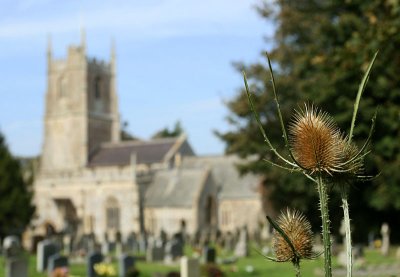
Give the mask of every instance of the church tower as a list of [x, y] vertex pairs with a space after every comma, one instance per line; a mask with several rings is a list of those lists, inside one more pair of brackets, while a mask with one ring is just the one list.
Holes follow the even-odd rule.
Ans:
[[116, 65], [115, 48], [113, 43], [109, 63], [87, 58], [86, 53], [86, 45], [85, 32], [82, 32], [80, 46], [69, 46], [66, 59], [53, 59], [51, 42], [49, 38], [47, 53], [47, 85], [44, 136], [41, 161], [41, 172], [44, 173], [76, 170], [87, 165], [89, 156], [102, 142], [118, 142], [120, 138], [120, 127], [116, 86]]

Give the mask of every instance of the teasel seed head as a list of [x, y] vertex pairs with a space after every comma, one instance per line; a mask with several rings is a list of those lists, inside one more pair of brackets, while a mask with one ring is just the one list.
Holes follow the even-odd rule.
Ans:
[[325, 173], [332, 175], [333, 170], [339, 167], [342, 159], [341, 153], [343, 148], [343, 137], [333, 120], [328, 114], [306, 104], [304, 110], [297, 111], [289, 127], [289, 136], [290, 146], [294, 157], [300, 166], [311, 174], [316, 172]]
[[280, 214], [276, 222], [292, 243], [296, 252], [295, 254], [287, 242], [278, 231], [274, 230], [272, 242], [277, 261], [283, 262], [288, 261], [294, 261], [298, 259], [311, 259], [315, 256], [312, 250], [313, 236], [311, 229], [311, 225], [304, 215], [297, 210], [292, 210], [288, 209]]

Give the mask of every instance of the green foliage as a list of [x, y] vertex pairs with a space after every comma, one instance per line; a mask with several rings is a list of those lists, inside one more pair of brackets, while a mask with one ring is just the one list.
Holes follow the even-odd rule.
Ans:
[[12, 157], [8, 149], [3, 136], [0, 133], [0, 238], [10, 234], [21, 234], [30, 221], [34, 213], [34, 208], [31, 202], [32, 200], [33, 193], [31, 188], [33, 175], [27, 176], [27, 180], [23, 179], [20, 162]]
[[175, 124], [173, 129], [169, 130], [167, 126], [163, 129], [155, 133], [152, 137], [153, 138], [161, 138], [176, 137], [182, 134], [184, 130], [183, 129], [179, 120]]
[[[400, 211], [400, 106], [400, 79], [397, 74], [400, 70], [400, 53], [397, 49], [400, 44], [400, 19], [400, 4], [395, 1], [277, 1], [272, 4], [266, 0], [258, 9], [263, 18], [274, 21], [276, 27], [273, 48], [269, 53], [275, 70], [275, 79], [284, 122], [289, 122], [293, 113], [293, 109], [305, 102], [315, 103], [319, 107], [333, 116], [341, 129], [349, 134], [354, 102], [360, 81], [376, 51], [380, 51], [361, 100], [355, 126], [353, 140], [360, 146], [368, 135], [370, 124], [376, 108], [380, 107], [376, 123], [376, 130], [372, 138], [372, 154], [366, 161], [366, 173], [373, 175], [380, 172], [380, 176], [372, 181], [354, 184], [350, 189], [350, 207], [355, 228], [355, 238], [366, 240], [367, 226], [377, 230], [384, 219], [395, 229], [396, 211]], [[227, 143], [227, 153], [237, 153], [244, 157], [256, 154], [258, 160], [239, 168], [244, 172], [248, 171], [265, 174], [265, 190], [276, 209], [291, 206], [302, 210], [317, 229], [319, 218], [315, 210], [316, 194], [309, 181], [299, 176], [292, 176], [265, 163], [263, 159], [274, 159], [263, 140], [248, 104], [244, 90], [242, 90], [227, 105], [231, 112], [229, 120], [232, 126], [232, 131], [218, 134]], [[284, 145], [274, 102], [272, 88], [266, 61], [262, 63], [249, 65], [237, 64], [239, 70], [245, 70], [254, 96], [255, 107], [273, 145], [281, 147], [281, 154]], [[339, 226], [342, 212], [337, 208], [340, 204], [337, 192], [331, 198], [332, 226]]]

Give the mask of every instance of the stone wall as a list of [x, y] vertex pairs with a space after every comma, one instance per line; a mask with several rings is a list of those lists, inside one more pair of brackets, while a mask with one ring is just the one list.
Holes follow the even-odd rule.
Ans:
[[241, 227], [247, 226], [249, 232], [253, 232], [258, 226], [258, 222], [263, 219], [261, 200], [257, 199], [224, 199], [219, 201], [218, 217], [219, 219], [219, 229], [223, 232], [232, 232]]

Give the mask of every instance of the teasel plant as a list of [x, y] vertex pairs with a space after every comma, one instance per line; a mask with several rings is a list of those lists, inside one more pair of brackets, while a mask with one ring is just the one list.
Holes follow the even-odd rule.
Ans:
[[[255, 108], [245, 72], [243, 72], [245, 87], [251, 109], [265, 142], [274, 155], [278, 158], [279, 162], [275, 163], [266, 159], [265, 161], [276, 167], [293, 172], [301, 173], [316, 184], [319, 196], [319, 208], [321, 213], [323, 242], [324, 246], [324, 268], [326, 277], [332, 277], [330, 225], [328, 203], [329, 199], [328, 186], [336, 183], [340, 189], [344, 216], [347, 264], [347, 277], [352, 277], [352, 257], [351, 234], [348, 199], [348, 186], [354, 180], [367, 180], [375, 177], [365, 175], [363, 168], [364, 159], [370, 152], [368, 148], [375, 125], [376, 111], [373, 117], [369, 135], [360, 150], [352, 141], [356, 118], [362, 94], [365, 89], [373, 65], [377, 56], [376, 52], [365, 73], [360, 84], [355, 101], [349, 135], [345, 135], [338, 127], [331, 116], [310, 104], [306, 104], [297, 110], [289, 126], [287, 134], [276, 90], [275, 81], [270, 59], [266, 52], [272, 86], [272, 90], [282, 133], [288, 155], [283, 155], [276, 150], [262, 126], [260, 118]], [[274, 224], [273, 220], [267, 219]]]
[[263, 256], [271, 261], [280, 262], [291, 262], [295, 269], [296, 277], [301, 277], [300, 264], [301, 259], [314, 259], [320, 255], [314, 252], [313, 251], [313, 234], [311, 228], [311, 224], [303, 214], [297, 210], [287, 208], [286, 211], [282, 211], [276, 222], [267, 216], [268, 220], [274, 229], [272, 241], [275, 257]]

